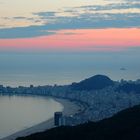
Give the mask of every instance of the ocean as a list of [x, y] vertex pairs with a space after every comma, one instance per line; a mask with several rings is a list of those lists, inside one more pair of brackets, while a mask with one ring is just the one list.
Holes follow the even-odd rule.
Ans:
[[79, 53], [46, 53], [48, 52], [36, 53], [0, 53], [0, 85], [11, 86], [29, 86], [30, 84], [38, 86], [39, 85], [51, 85], [55, 84], [62, 85], [69, 84], [73, 82], [77, 82], [84, 79], [97, 74], [101, 74], [109, 76], [112, 80], [121, 80], [122, 78], [128, 80], [135, 80], [140, 78], [140, 72], [139, 74], [140, 66], [140, 53], [139, 49], [130, 50], [118, 52], [111, 52]]

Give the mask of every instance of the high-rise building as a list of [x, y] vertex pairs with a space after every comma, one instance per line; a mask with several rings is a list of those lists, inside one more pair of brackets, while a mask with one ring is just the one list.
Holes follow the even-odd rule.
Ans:
[[61, 126], [62, 124], [63, 116], [62, 112], [55, 112], [54, 117], [54, 125], [57, 126]]

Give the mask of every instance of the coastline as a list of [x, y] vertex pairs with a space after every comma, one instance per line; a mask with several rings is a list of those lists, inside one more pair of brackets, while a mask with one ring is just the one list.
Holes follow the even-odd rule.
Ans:
[[[55, 127], [54, 124], [54, 119], [52, 118], [48, 120], [43, 122], [31, 127], [17, 132], [9, 136], [5, 137], [1, 139], [0, 140], [14, 140], [19, 137], [22, 137], [30, 135], [34, 133], [45, 131], [45, 130], [50, 129], [54, 127]], [[58, 102], [62, 104], [64, 108], [63, 110], [63, 114], [66, 116], [70, 116], [76, 114], [76, 113], [80, 113], [82, 109], [83, 111], [84, 107], [84, 106], [82, 107], [77, 104], [76, 103], [76, 102], [68, 100], [69, 99], [64, 99], [56, 98], [54, 97], [53, 99]]]

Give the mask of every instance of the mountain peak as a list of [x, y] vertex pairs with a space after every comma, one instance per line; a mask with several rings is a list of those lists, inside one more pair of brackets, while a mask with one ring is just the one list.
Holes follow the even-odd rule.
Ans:
[[94, 76], [93, 76], [78, 83], [74, 83], [71, 85], [72, 89], [77, 90], [99, 90], [109, 86], [113, 85], [114, 83], [110, 78], [104, 75], [96, 75]]

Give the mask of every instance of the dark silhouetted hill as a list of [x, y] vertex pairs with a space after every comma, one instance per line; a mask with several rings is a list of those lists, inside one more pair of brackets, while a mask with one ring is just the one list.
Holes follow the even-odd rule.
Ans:
[[19, 138], [16, 140], [140, 140], [140, 105], [120, 112], [114, 116], [108, 119], [103, 120], [95, 123], [93, 122], [91, 122], [81, 125], [70, 127], [67, 126], [63, 127], [54, 128], [45, 132], [33, 134], [24, 138]]
[[102, 75], [96, 75], [94, 76], [89, 78], [82, 81], [78, 83], [73, 83], [71, 86], [72, 89], [75, 90], [99, 90], [105, 88], [114, 84], [114, 83], [109, 77]]

